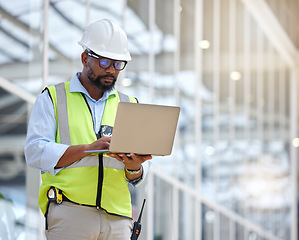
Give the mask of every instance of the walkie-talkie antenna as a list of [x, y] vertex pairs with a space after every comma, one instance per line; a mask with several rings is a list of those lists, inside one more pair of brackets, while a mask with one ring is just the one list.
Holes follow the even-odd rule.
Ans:
[[143, 211], [146, 199], [144, 199], [140, 213], [137, 221], [139, 222], [137, 223], [140, 223]]

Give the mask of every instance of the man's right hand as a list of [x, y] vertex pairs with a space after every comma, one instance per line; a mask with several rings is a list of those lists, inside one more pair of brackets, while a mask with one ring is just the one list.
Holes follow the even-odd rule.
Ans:
[[88, 149], [86, 150], [98, 150], [109, 149], [110, 145], [111, 138], [109, 137], [104, 137], [100, 138], [91, 144], [90, 143], [87, 147]]

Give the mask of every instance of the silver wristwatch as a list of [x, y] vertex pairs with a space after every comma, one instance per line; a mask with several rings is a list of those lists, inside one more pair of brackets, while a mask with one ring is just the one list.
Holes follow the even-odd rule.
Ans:
[[132, 175], [135, 175], [140, 173], [141, 171], [142, 165], [139, 170], [128, 170], [127, 168], [125, 169], [126, 171], [127, 172]]

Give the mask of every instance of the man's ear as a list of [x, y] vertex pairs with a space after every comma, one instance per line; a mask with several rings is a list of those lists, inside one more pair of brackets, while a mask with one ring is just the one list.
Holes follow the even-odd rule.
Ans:
[[88, 58], [88, 56], [84, 51], [81, 55], [81, 61], [84, 67], [86, 66]]

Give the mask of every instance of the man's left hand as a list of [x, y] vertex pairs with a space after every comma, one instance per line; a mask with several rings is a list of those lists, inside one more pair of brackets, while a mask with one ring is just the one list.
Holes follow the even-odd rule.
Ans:
[[139, 155], [132, 153], [129, 154], [129, 155], [121, 153], [120, 154], [112, 153], [108, 153], [107, 155], [111, 157], [115, 158], [119, 161], [124, 163], [126, 168], [126, 169], [133, 170], [139, 170], [141, 166], [142, 163], [153, 158], [152, 157], [151, 155]]

